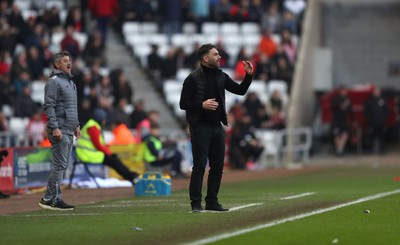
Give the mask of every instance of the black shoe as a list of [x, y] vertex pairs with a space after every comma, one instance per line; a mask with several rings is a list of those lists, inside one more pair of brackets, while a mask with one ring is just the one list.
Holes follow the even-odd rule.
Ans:
[[140, 176], [141, 175], [135, 172], [133, 172], [133, 179], [131, 180], [132, 186], [135, 186], [139, 179]]
[[0, 193], [0, 199], [3, 199], [11, 197], [10, 196], [1, 192]]
[[46, 201], [42, 198], [40, 202], [39, 203], [39, 207], [43, 208], [41, 209], [46, 209], [50, 210], [54, 209], [51, 207], [51, 202], [52, 204], [51, 200]]
[[200, 212], [204, 210], [202, 206], [200, 205], [202, 204], [193, 204], [192, 207], [192, 212]]
[[74, 210], [75, 208], [75, 206], [70, 205], [66, 203], [61, 199], [57, 199], [53, 202], [52, 202], [50, 206], [51, 206], [51, 210]]
[[205, 208], [206, 210], [217, 211], [229, 211], [229, 209], [225, 208], [223, 208], [221, 204], [217, 203], [218, 204], [211, 204], [213, 205], [206, 204]]

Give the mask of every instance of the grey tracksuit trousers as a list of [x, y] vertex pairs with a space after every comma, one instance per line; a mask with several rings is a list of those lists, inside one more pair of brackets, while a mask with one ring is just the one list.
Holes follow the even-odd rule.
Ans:
[[61, 199], [61, 183], [65, 172], [68, 166], [68, 164], [71, 158], [71, 154], [73, 145], [73, 136], [71, 135], [63, 134], [60, 141], [56, 140], [50, 133], [48, 136], [50, 141], [52, 145], [51, 147], [52, 153], [52, 167], [51, 172], [48, 179], [47, 189], [44, 196], [44, 200], [55, 199]]

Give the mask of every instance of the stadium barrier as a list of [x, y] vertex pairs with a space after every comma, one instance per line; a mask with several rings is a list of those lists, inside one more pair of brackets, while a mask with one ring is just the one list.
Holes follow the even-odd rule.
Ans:
[[294, 129], [273, 130], [261, 129], [257, 129], [255, 133], [257, 138], [259, 138], [264, 146], [264, 150], [261, 156], [260, 163], [262, 168], [266, 168], [269, 164], [268, 160], [270, 156], [273, 158], [272, 167], [284, 167], [289, 163], [285, 163], [283, 159], [284, 154], [291, 153], [295, 153], [296, 157], [295, 162], [300, 160], [303, 164], [309, 162], [309, 154], [312, 144], [312, 132], [310, 128], [292, 128]]

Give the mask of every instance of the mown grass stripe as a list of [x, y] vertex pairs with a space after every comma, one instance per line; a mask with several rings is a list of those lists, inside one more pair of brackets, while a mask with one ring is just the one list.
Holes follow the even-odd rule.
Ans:
[[288, 222], [297, 220], [315, 215], [320, 214], [338, 209], [349, 206], [381, 198], [383, 197], [400, 193], [400, 188], [392, 191], [380, 193], [373, 195], [361, 198], [354, 201], [349, 202], [333, 206], [328, 208], [320, 209], [313, 211], [297, 215], [279, 220], [274, 221], [260, 225], [244, 229], [239, 230], [234, 232], [226, 233], [199, 240], [187, 244], [199, 245], [211, 243], [228, 238], [240, 235], [262, 229], [270, 227]]

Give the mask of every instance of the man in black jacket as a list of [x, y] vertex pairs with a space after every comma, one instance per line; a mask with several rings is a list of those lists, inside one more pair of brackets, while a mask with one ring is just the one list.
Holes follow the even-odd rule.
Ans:
[[386, 121], [388, 117], [389, 113], [389, 109], [387, 104], [385, 100], [381, 95], [381, 90], [377, 87], [375, 87], [370, 95], [365, 102], [364, 112], [370, 134], [372, 139], [373, 153], [380, 154], [382, 150], [382, 141], [384, 133]]
[[225, 90], [238, 95], [244, 95], [247, 91], [252, 81], [253, 69], [253, 65], [248, 61], [243, 61], [246, 76], [241, 83], [234, 82], [226, 73], [219, 69], [221, 57], [215, 45], [211, 44], [205, 44], [200, 47], [198, 51], [198, 55], [201, 64], [199, 68], [192, 72], [184, 81], [180, 101], [180, 108], [186, 111], [186, 118], [189, 123], [192, 147], [193, 161], [193, 166], [189, 190], [192, 212], [199, 212], [203, 210], [201, 205], [202, 199], [202, 186], [207, 160], [210, 168], [207, 185], [207, 194], [205, 198], [206, 205], [205, 210], [224, 211], [229, 211], [218, 202], [218, 194], [221, 182], [224, 162], [225, 146], [225, 134], [221, 122], [227, 126], [227, 119], [225, 101]]

